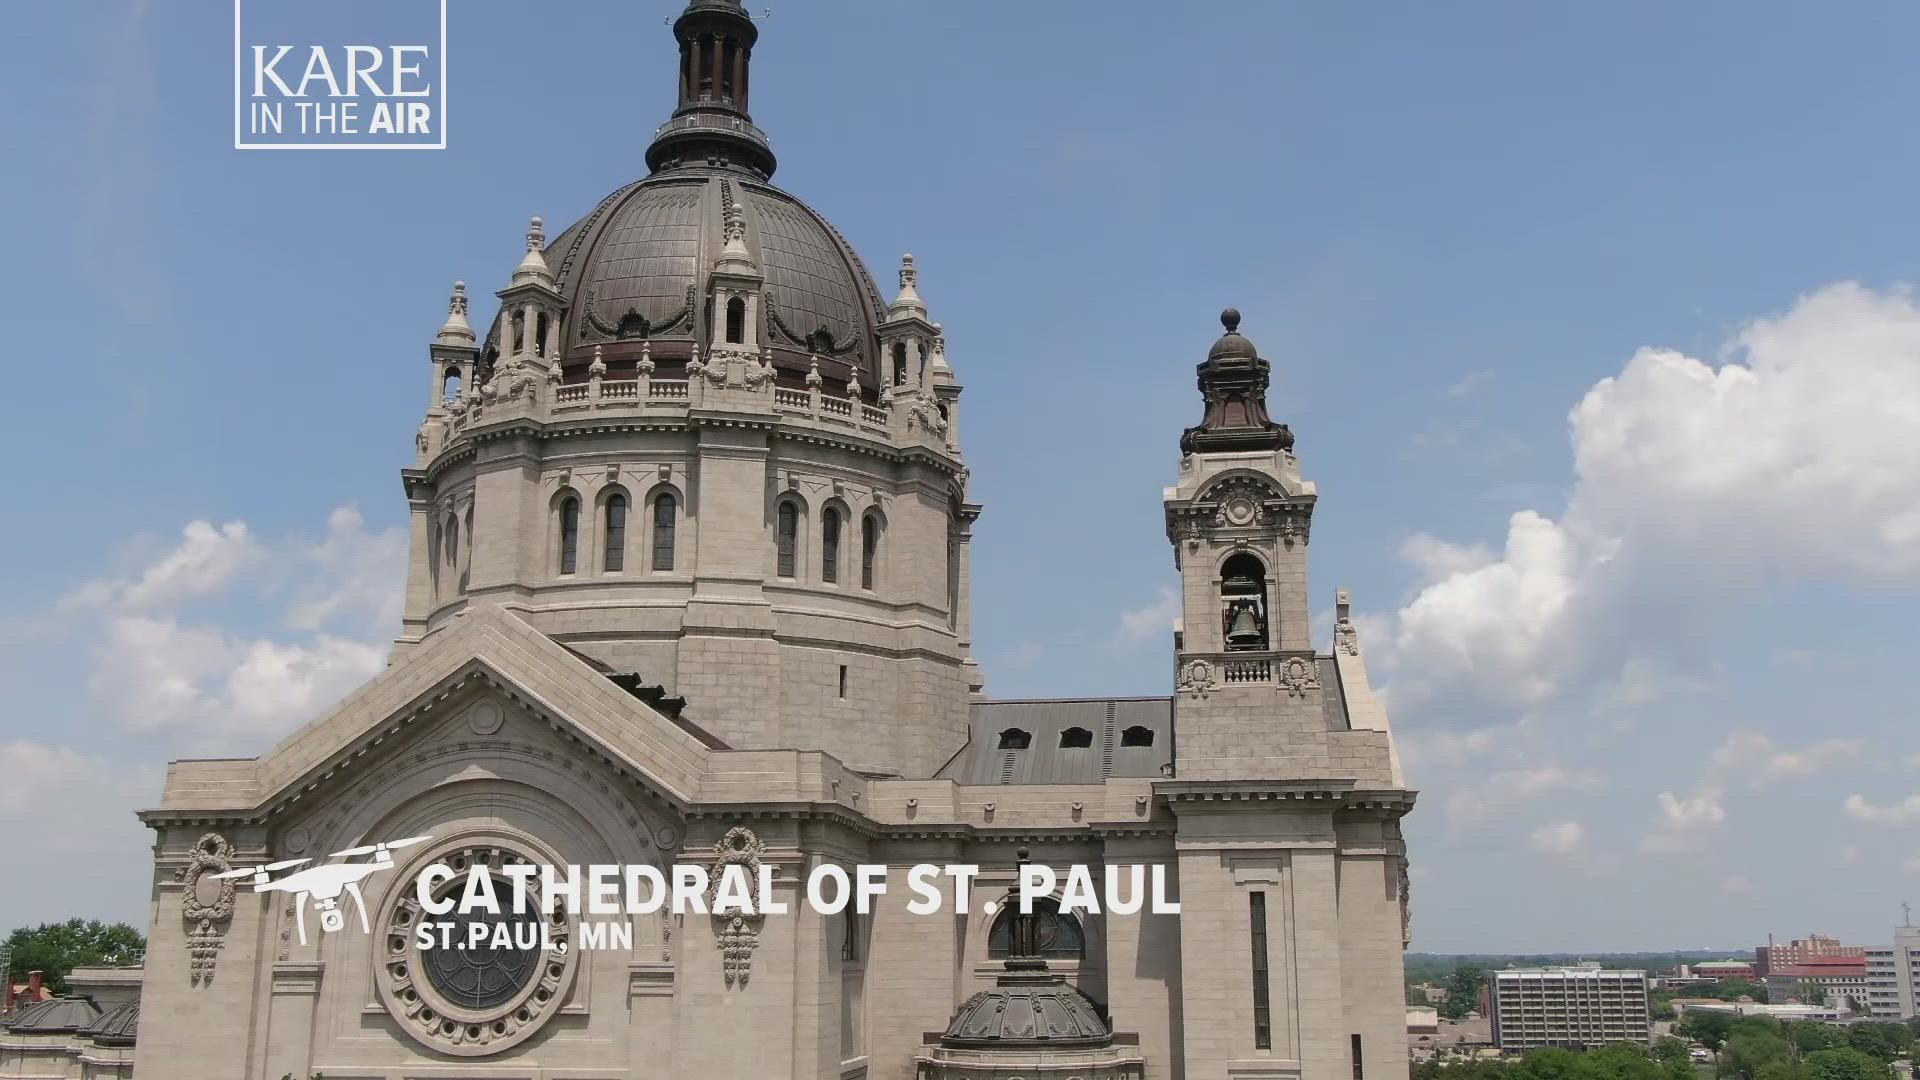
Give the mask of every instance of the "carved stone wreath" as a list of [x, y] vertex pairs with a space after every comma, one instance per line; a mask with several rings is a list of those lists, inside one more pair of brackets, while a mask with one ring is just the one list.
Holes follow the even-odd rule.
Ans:
[[1193, 659], [1181, 665], [1176, 683], [1176, 692], [1193, 694], [1198, 697], [1204, 698], [1216, 685], [1214, 665], [1209, 661], [1204, 659]]
[[[531, 1036], [559, 1009], [574, 978], [578, 950], [572, 948], [573, 924], [564, 911], [545, 914], [539, 896], [528, 897], [553, 951], [537, 952], [527, 978], [503, 999], [480, 1009], [456, 1004], [435, 985], [428, 972], [428, 960], [416, 946], [416, 928], [422, 921], [435, 922], [452, 916], [436, 916], [422, 909], [411, 883], [419, 869], [431, 863], [443, 863], [457, 872], [445, 891], [464, 890], [470, 868], [480, 864], [499, 875], [506, 865], [550, 862], [545, 856], [534, 856], [516, 844], [468, 839], [415, 860], [394, 878], [406, 886], [392, 888], [384, 909], [377, 941], [378, 989], [384, 1006], [408, 1035], [431, 1049], [454, 1056], [477, 1057], [501, 1053]], [[504, 909], [511, 911], [511, 895], [499, 896]], [[537, 890], [537, 876], [528, 883]]]
[[[757, 946], [757, 938], [764, 916], [731, 911], [712, 914], [716, 945], [722, 952], [723, 976], [727, 987], [746, 987], [751, 973], [751, 957]], [[749, 882], [757, 885], [765, 844], [746, 826], [735, 826], [715, 842], [713, 849], [716, 857], [705, 899], [708, 911], [713, 913], [724, 870], [728, 866], [741, 866]]]
[[[189, 864], [181, 870], [177, 878], [183, 885], [182, 914], [185, 921], [191, 985], [209, 984], [213, 978], [217, 956], [223, 945], [223, 934], [235, 907], [236, 887], [234, 879], [218, 880], [213, 876], [230, 871], [235, 849], [221, 834], [209, 832], [201, 836], [191, 848]], [[211, 898], [202, 892], [203, 884], [214, 890]]]
[[1289, 696], [1304, 697], [1307, 690], [1320, 688], [1317, 665], [1301, 657], [1291, 657], [1283, 664], [1279, 673], [1279, 681], [1288, 692]]

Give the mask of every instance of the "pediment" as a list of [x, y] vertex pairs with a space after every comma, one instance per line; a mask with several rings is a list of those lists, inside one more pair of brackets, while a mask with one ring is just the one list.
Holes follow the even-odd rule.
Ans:
[[[695, 735], [618, 687], [582, 659], [510, 613], [491, 605], [470, 610], [456, 626], [427, 640], [337, 705], [257, 759], [176, 762], [170, 767], [161, 805], [141, 814], [151, 824], [169, 820], [232, 819], [261, 823], [282, 819], [295, 803], [338, 779], [344, 768], [393, 755], [398, 741], [410, 748], [431, 733], [455, 731], [450, 712], [482, 700], [499, 700], [504, 713], [530, 718], [569, 746], [633, 780], [671, 806], [683, 809], [692, 803], [708, 766], [709, 750]], [[492, 738], [491, 734], [463, 719], [473, 740]]]

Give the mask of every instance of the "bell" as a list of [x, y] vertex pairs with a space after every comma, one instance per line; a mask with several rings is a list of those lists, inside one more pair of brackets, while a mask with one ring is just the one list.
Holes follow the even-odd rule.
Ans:
[[1262, 635], [1252, 604], [1237, 604], [1231, 613], [1227, 636], [1227, 643], [1230, 648], [1258, 648], [1262, 642]]

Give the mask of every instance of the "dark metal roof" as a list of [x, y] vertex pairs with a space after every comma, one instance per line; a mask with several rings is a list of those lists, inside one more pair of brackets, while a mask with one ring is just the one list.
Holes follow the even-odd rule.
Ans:
[[47, 1034], [78, 1031], [91, 1025], [101, 1013], [88, 997], [69, 995], [35, 1003], [19, 1011], [7, 1028], [13, 1032]]
[[1062, 979], [1042, 968], [1032, 972], [1012, 970], [1012, 964], [994, 988], [973, 995], [959, 1007], [940, 1040], [947, 1047], [989, 1049], [993, 1048], [1096, 1047], [1112, 1043], [1111, 1029], [1095, 1004]]
[[111, 1046], [133, 1046], [136, 1040], [140, 1006], [139, 999], [127, 1002], [104, 1014], [82, 1031], [98, 1045]]
[[[1171, 698], [1113, 698], [992, 701], [973, 703], [969, 743], [938, 775], [966, 785], [1009, 784], [1098, 784], [1108, 777], [1160, 777], [1173, 756], [1173, 711]], [[1000, 749], [1002, 733], [1012, 730], [1028, 734], [1026, 749]], [[1129, 728], [1143, 728], [1152, 735], [1150, 746], [1122, 746]], [[1090, 733], [1089, 747], [1062, 746], [1063, 735], [1074, 728]]]
[[[591, 345], [646, 337], [656, 344], [706, 339], [707, 278], [724, 245], [721, 183], [745, 212], [749, 254], [764, 275], [768, 301], [762, 340], [782, 359], [804, 371], [810, 357], [817, 356], [828, 377], [843, 377], [849, 367], [868, 388], [880, 385], [873, 362], [873, 335], [886, 310], [876, 285], [856, 253], [824, 218], [797, 198], [773, 186], [733, 171], [678, 169], [652, 176], [615, 191], [586, 217], [559, 233], [543, 252], [569, 305], [561, 354], [570, 361], [591, 354]], [[489, 337], [497, 341], [497, 322]]]

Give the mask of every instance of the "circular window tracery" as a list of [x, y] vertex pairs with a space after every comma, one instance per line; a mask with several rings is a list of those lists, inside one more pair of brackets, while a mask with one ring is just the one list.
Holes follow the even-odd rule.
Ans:
[[[558, 1008], [572, 982], [576, 968], [571, 922], [564, 912], [544, 913], [536, 876], [530, 880], [526, 910], [515, 913], [513, 881], [503, 874], [504, 867], [556, 861], [515, 842], [468, 840], [442, 846], [409, 864], [386, 902], [382, 924], [379, 989], [384, 1005], [410, 1036], [436, 1050], [459, 1056], [483, 1056], [502, 1052], [532, 1035]], [[439, 862], [455, 871], [455, 877], [435, 891], [435, 899], [457, 899], [465, 891], [471, 868], [478, 866], [489, 873], [502, 908], [501, 913], [451, 911], [436, 915], [421, 906], [412, 885], [420, 869]], [[486, 940], [470, 947], [469, 926], [486, 926]], [[421, 923], [435, 947], [420, 948]]]

